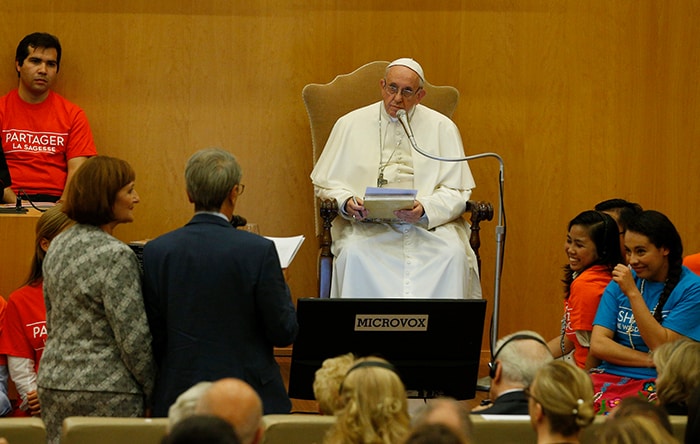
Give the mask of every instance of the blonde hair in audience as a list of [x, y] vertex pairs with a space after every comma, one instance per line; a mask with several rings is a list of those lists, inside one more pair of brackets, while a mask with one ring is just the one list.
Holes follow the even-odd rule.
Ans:
[[590, 376], [584, 370], [563, 361], [552, 361], [544, 366], [537, 372], [534, 383], [534, 388], [531, 393], [536, 402], [541, 405], [550, 424], [551, 431], [567, 436], [576, 434], [583, 428], [589, 425], [595, 419], [595, 413], [593, 405], [593, 386]]
[[29, 275], [24, 285], [39, 285], [43, 280], [43, 270], [42, 272], [43, 261], [46, 253], [45, 249], [45, 242], [50, 242], [60, 233], [75, 223], [62, 210], [61, 204], [57, 204], [44, 212], [38, 220], [35, 229], [35, 252], [32, 261]]
[[656, 385], [658, 399], [661, 405], [676, 404], [687, 404], [689, 395], [700, 383], [700, 343], [687, 338], [683, 338], [676, 341], [663, 344], [654, 351], [653, 358], [658, 374]]
[[678, 444], [678, 441], [665, 429], [656, 421], [646, 416], [636, 416], [632, 416], [616, 417], [604, 422], [597, 430], [595, 434], [596, 442], [608, 444], [635, 444], [639, 443], [652, 444]]
[[352, 366], [355, 361], [355, 357], [353, 353], [349, 353], [338, 356], [329, 358], [323, 361], [322, 366], [315, 373], [313, 384], [313, 388], [314, 396], [319, 405], [319, 410], [321, 414], [328, 415], [332, 415], [342, 407], [341, 400], [339, 392], [341, 384], [347, 372]]
[[399, 376], [390, 368], [390, 364], [385, 360], [377, 357], [359, 358], [346, 375], [341, 385], [340, 395], [343, 406], [336, 414], [336, 423], [329, 431], [324, 442], [328, 444], [395, 444], [405, 438], [410, 431], [410, 418], [408, 413], [407, 396], [404, 386]]

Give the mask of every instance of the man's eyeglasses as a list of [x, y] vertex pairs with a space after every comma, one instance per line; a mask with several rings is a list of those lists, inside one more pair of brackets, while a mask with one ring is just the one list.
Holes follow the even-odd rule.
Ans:
[[421, 90], [420, 86], [416, 91], [415, 91], [410, 88], [406, 88], [399, 90], [399, 88], [392, 84], [387, 84], [385, 80], [384, 90], [391, 95], [395, 95], [400, 92], [401, 96], [404, 98], [411, 98]]

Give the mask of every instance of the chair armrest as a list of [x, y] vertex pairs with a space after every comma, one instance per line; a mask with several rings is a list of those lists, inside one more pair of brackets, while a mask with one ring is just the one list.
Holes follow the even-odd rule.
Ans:
[[338, 214], [338, 202], [334, 199], [327, 199], [320, 202], [320, 216], [322, 220], [322, 225], [321, 232], [319, 236], [320, 251], [319, 256], [318, 272], [319, 284], [319, 298], [329, 298], [333, 263], [333, 255], [331, 252], [331, 245], [332, 241], [331, 230], [332, 222]]
[[493, 205], [489, 202], [483, 201], [476, 201], [470, 200], [466, 202], [466, 212], [471, 213], [470, 222], [471, 228], [470, 245], [476, 256], [477, 260], [479, 274], [481, 277], [481, 260], [479, 252], [481, 243], [480, 236], [480, 223], [485, 220], [490, 221], [493, 219], [494, 213]]

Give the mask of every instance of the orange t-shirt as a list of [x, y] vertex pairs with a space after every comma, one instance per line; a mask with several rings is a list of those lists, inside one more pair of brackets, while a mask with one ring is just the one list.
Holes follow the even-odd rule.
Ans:
[[697, 253], [686, 256], [683, 260], [683, 264], [696, 274], [700, 275], [700, 253]]
[[569, 296], [565, 301], [565, 335], [575, 344], [574, 359], [578, 367], [584, 368], [589, 349], [580, 344], [576, 335], [576, 331], [592, 331], [593, 323], [600, 300], [605, 289], [612, 279], [611, 271], [605, 265], [595, 265], [583, 271], [571, 284]]

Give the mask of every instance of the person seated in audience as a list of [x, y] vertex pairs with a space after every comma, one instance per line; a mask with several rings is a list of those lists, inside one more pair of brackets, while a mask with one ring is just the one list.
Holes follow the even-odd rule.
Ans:
[[470, 413], [464, 405], [453, 398], [445, 397], [431, 400], [423, 405], [421, 409], [417, 410], [412, 419], [412, 425], [414, 429], [426, 424], [442, 424], [453, 429], [455, 433], [459, 436], [462, 442], [468, 443], [473, 442], [473, 428], [470, 416]]
[[687, 415], [689, 397], [696, 387], [700, 386], [700, 343], [684, 338], [673, 342], [666, 343], [657, 348], [653, 355], [653, 361], [656, 367], [658, 375], [656, 382], [656, 390], [658, 401], [670, 415]]
[[611, 216], [617, 223], [619, 231], [619, 243], [622, 257], [626, 259], [626, 252], [624, 244], [624, 235], [627, 229], [627, 225], [632, 218], [643, 211], [641, 205], [619, 198], [607, 199], [609, 200], [602, 201], [595, 205], [594, 209], [597, 211], [603, 212]]
[[168, 414], [168, 430], [171, 430], [176, 423], [185, 418], [194, 415], [197, 404], [203, 393], [210, 387], [212, 383], [208, 381], [204, 381], [197, 383], [178, 396], [175, 402], [169, 407]]
[[538, 370], [532, 383], [526, 391], [528, 398], [528, 407], [531, 423], [537, 435], [537, 444], [552, 443], [578, 443], [582, 429], [591, 424], [595, 417], [595, 412], [593, 406], [593, 387], [590, 378], [586, 372], [579, 368], [562, 361], [554, 361], [547, 364]]
[[[8, 371], [7, 358], [5, 354], [0, 354], [0, 417], [9, 416], [13, 411], [12, 403], [10, 400], [8, 394], [8, 380], [9, 376]], [[0, 296], [0, 336], [2, 336], [2, 326], [4, 323], [4, 318], [6, 310], [7, 302], [4, 297]]]
[[336, 421], [329, 430], [323, 444], [399, 443], [410, 433], [410, 420], [405, 386], [391, 364], [382, 358], [374, 357], [359, 358], [348, 371], [340, 387], [340, 396], [343, 407], [336, 413]]
[[674, 433], [672, 427], [667, 411], [659, 405], [655, 403], [651, 403], [644, 399], [637, 397], [628, 397], [621, 400], [617, 406], [610, 413], [607, 417], [609, 419], [627, 416], [646, 416], [656, 421], [670, 433]]
[[592, 325], [601, 296], [612, 278], [612, 270], [616, 265], [625, 262], [618, 248], [619, 240], [618, 227], [613, 218], [606, 213], [589, 210], [579, 214], [569, 222], [565, 246], [568, 262], [564, 268], [564, 312], [560, 335], [550, 340], [548, 344], [551, 352], [555, 358], [563, 358], [573, 351], [573, 359], [576, 365], [587, 370], [599, 364], [589, 352]]
[[194, 415], [184, 419], [176, 424], [170, 432], [161, 440], [161, 444], [196, 444], [200, 443], [213, 444], [241, 444], [234, 427], [227, 421], [219, 417], [211, 415]]
[[700, 277], [682, 265], [682, 255], [683, 249], [680, 235], [668, 217], [657, 211], [646, 210], [634, 217], [628, 224], [625, 236], [625, 243], [629, 265], [618, 264], [613, 271], [613, 280], [604, 291], [594, 322], [590, 353], [602, 361], [601, 365], [591, 371], [596, 393], [596, 410], [605, 415], [624, 397], [642, 395], [651, 400], [655, 400], [655, 379], [657, 375], [650, 352], [664, 344], [685, 337], [700, 341]]
[[496, 345], [496, 351], [489, 365], [491, 382], [489, 395], [490, 399], [482, 401], [482, 405], [472, 408], [472, 414], [499, 414], [522, 415], [528, 414], [528, 402], [524, 392], [525, 388], [530, 385], [538, 369], [552, 360], [552, 355], [546, 342], [540, 335], [532, 331], [520, 331], [500, 339]]
[[688, 411], [686, 427], [684, 440], [686, 444], [695, 444], [700, 442], [700, 384], [689, 394], [688, 403]]
[[245, 381], [235, 378], [223, 378], [212, 383], [202, 394], [195, 407], [195, 415], [214, 415], [222, 418], [229, 422], [235, 429], [241, 444], [256, 444], [262, 442], [264, 433], [263, 414], [263, 403], [257, 392]]
[[3, 332], [0, 336], [0, 353], [7, 355], [10, 376], [15, 385], [20, 398], [18, 408], [23, 413], [18, 415], [40, 416], [41, 408], [37, 393], [37, 373], [47, 337], [46, 326], [46, 311], [43, 292], [43, 261], [52, 239], [74, 223], [62, 210], [62, 206], [58, 204], [44, 212], [38, 220], [35, 229], [35, 249], [28, 278], [24, 285], [10, 294], [4, 321]]
[[425, 423], [414, 428], [402, 443], [405, 444], [469, 444], [471, 441], [468, 441], [453, 428], [441, 423]]
[[651, 444], [677, 444], [678, 442], [671, 433], [670, 433], [655, 420], [643, 415], [633, 415], [610, 419], [599, 426], [594, 434], [596, 439], [590, 443], [621, 444], [634, 444], [638, 443]]
[[321, 367], [315, 372], [313, 386], [314, 398], [318, 402], [319, 412], [324, 415], [334, 415], [341, 406], [339, 393], [339, 389], [347, 371], [351, 368], [355, 361], [355, 356], [351, 353], [347, 353], [339, 356], [328, 358], [324, 360]]
[[700, 275], [700, 253], [696, 253], [685, 256], [683, 260], [683, 265], [687, 267], [696, 274]]

